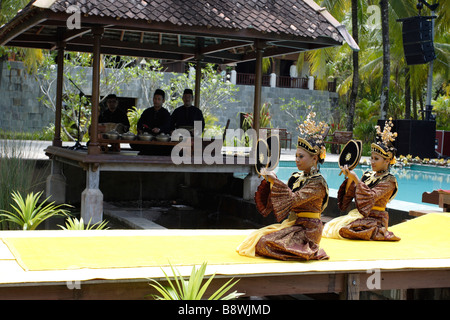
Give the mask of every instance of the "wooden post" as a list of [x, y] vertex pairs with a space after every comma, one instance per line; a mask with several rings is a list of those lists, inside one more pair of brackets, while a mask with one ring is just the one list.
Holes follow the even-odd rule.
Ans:
[[194, 94], [194, 106], [198, 108], [200, 108], [200, 99], [201, 79], [202, 78], [201, 63], [203, 57], [200, 53], [200, 52], [204, 45], [204, 39], [199, 37], [196, 37], [196, 55], [195, 53], [196, 67], [195, 87]]
[[55, 130], [54, 137], [52, 145], [60, 147], [62, 146], [61, 133], [62, 105], [63, 88], [64, 74], [64, 54], [65, 42], [58, 42], [57, 68], [57, 75], [56, 94], [55, 117]]
[[263, 41], [259, 40], [255, 40], [256, 57], [255, 78], [254, 106], [253, 111], [253, 128], [256, 132], [259, 138], [260, 118], [261, 93], [262, 85], [262, 62], [264, 50], [264, 45]]
[[360, 290], [360, 279], [359, 274], [352, 274], [348, 273], [344, 278], [344, 281], [343, 290], [340, 295], [340, 299], [345, 300], [359, 300]]
[[92, 92], [92, 101], [91, 120], [90, 137], [90, 141], [88, 149], [88, 154], [100, 154], [101, 150], [98, 141], [98, 118], [99, 114], [100, 86], [100, 60], [101, 58], [100, 53], [101, 39], [104, 29], [100, 27], [92, 27], [93, 37], [93, 61]]
[[200, 108], [200, 96], [201, 80], [202, 76], [201, 65], [201, 59], [197, 57], [196, 62], [197, 62], [196, 67], [195, 87], [194, 98], [194, 106], [198, 108]]

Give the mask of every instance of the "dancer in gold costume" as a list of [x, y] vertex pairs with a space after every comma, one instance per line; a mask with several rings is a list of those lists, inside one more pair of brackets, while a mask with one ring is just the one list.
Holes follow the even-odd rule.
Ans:
[[351, 210], [347, 215], [335, 218], [326, 224], [323, 231], [323, 236], [329, 238], [341, 238], [367, 240], [374, 240], [397, 241], [401, 239], [388, 230], [389, 215], [386, 209], [387, 203], [395, 197], [398, 189], [396, 178], [389, 171], [390, 165], [395, 163], [395, 149], [392, 144], [397, 134], [390, 131], [393, 125], [391, 121], [386, 121], [383, 132], [377, 125], [377, 130], [378, 142], [371, 145], [371, 159], [372, 171], [365, 172], [360, 180], [356, 174], [346, 166], [341, 168], [346, 177], [338, 191], [338, 203], [339, 209], [343, 211], [347, 209], [353, 199], [355, 199], [356, 209]]
[[329, 258], [323, 249], [319, 248], [323, 226], [320, 217], [328, 202], [328, 188], [325, 180], [319, 171], [318, 164], [323, 163], [326, 153], [322, 136], [325, 124], [321, 122], [317, 125], [314, 120], [315, 113], [311, 112], [305, 121], [300, 127], [300, 132], [304, 135], [298, 138], [296, 154], [296, 161], [297, 167], [301, 172], [294, 172], [286, 184], [279, 180], [273, 172], [264, 169], [260, 172], [264, 177], [255, 195], [255, 200], [259, 211], [264, 217], [272, 212], [280, 223], [267, 226], [250, 234], [237, 249], [239, 254], [252, 257], [257, 256], [263, 256], [283, 260], [320, 260]]

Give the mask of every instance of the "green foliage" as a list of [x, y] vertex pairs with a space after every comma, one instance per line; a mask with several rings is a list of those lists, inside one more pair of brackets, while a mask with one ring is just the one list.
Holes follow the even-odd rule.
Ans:
[[436, 113], [436, 126], [437, 130], [450, 130], [450, 98], [447, 96], [441, 96], [437, 98], [438, 99], [432, 101], [433, 109]]
[[[14, 191], [25, 193], [29, 192], [33, 188], [42, 183], [45, 182], [45, 177], [41, 176], [35, 172], [36, 162], [31, 156], [36, 149], [30, 141], [18, 140], [6, 140], [8, 139], [4, 132], [0, 136], [1, 140], [0, 141], [0, 210], [5, 210], [9, 209], [12, 203], [11, 194]], [[8, 229], [9, 227], [7, 222], [0, 222], [0, 229]]]
[[[260, 128], [268, 128], [272, 127], [271, 121], [272, 117], [270, 114], [269, 110], [270, 104], [268, 103], [263, 103], [262, 107], [260, 109]], [[253, 127], [253, 113], [246, 113], [244, 116], [243, 127], [244, 131], [246, 131], [249, 129]]]
[[39, 192], [35, 194], [32, 192], [27, 195], [25, 201], [20, 193], [13, 191], [12, 194], [12, 198], [16, 205], [11, 204], [13, 211], [0, 210], [2, 213], [0, 217], [2, 217], [8, 222], [15, 224], [24, 230], [35, 230], [38, 226], [41, 223], [47, 219], [56, 216], [67, 216], [70, 212], [61, 208], [65, 206], [70, 207], [72, 206], [66, 204], [56, 205], [52, 202], [44, 206], [44, 204], [49, 198], [45, 199], [43, 202], [39, 203], [39, 200], [43, 192]]
[[[76, 140], [78, 135], [79, 129], [81, 139], [87, 142], [88, 136], [88, 130], [91, 118], [91, 100], [87, 97], [81, 91], [90, 86], [87, 75], [88, 69], [92, 63], [92, 55], [87, 53], [66, 52], [64, 63], [64, 78], [68, 80], [63, 82], [63, 92], [64, 92], [61, 124], [63, 132], [70, 140]], [[136, 65], [136, 61], [134, 57], [130, 57], [102, 55], [100, 74], [100, 93], [102, 100], [108, 95], [114, 93], [120, 93], [120, 86], [128, 84], [132, 80], [140, 77], [145, 79], [144, 73], [146, 69], [142, 69]], [[43, 95], [38, 98], [46, 107], [54, 111], [56, 110], [56, 66], [54, 63], [55, 57], [55, 53], [46, 53], [43, 60], [38, 69], [35, 76], [40, 86], [41, 91]]]
[[[406, 66], [402, 41], [401, 23], [397, 19], [414, 16], [418, 14], [416, 7], [417, 1], [413, 0], [397, 0], [388, 2], [389, 8], [390, 67], [389, 102], [388, 116], [397, 119], [403, 119], [405, 104], [405, 91], [407, 70], [409, 70], [410, 78], [411, 98], [418, 103], [425, 100], [429, 64]], [[371, 1], [358, 1], [358, 44], [360, 48], [359, 55], [359, 82], [358, 99], [366, 99], [370, 101], [380, 100], [381, 86], [383, 70], [382, 31], [379, 17], [374, 9], [379, 9], [379, 2]], [[349, 104], [349, 92], [352, 85], [352, 52], [348, 45], [318, 50], [327, 52], [309, 52], [305, 58], [310, 62], [313, 75], [317, 77], [334, 76], [337, 80], [340, 103], [345, 105]], [[449, 72], [449, 41], [450, 37], [448, 30], [450, 23], [448, 18], [450, 14], [449, 6], [441, 3], [436, 11], [434, 46], [437, 58], [434, 62], [433, 70], [434, 78], [442, 77], [444, 81], [435, 87], [442, 88], [448, 86]], [[335, 1], [323, 0], [317, 2], [322, 6], [326, 7], [330, 12], [334, 16], [351, 30], [351, 1]], [[421, 15], [431, 15], [429, 9], [424, 7]], [[359, 121], [355, 119], [355, 127]]]
[[204, 116], [205, 124], [205, 129], [203, 135], [204, 138], [214, 138], [214, 137], [218, 138], [222, 138], [224, 131], [224, 126], [218, 125], [216, 123], [218, 120], [218, 118], [212, 114], [208, 114]]
[[280, 98], [280, 99], [283, 103], [284, 104], [280, 105], [280, 110], [284, 111], [285, 112], [295, 121], [296, 125], [303, 123], [304, 119], [306, 119], [307, 114], [308, 106], [306, 102], [295, 98], [296, 97], [292, 97], [286, 104], [286, 99], [284, 98]]
[[[11, 47], [0, 46], [0, 57], [14, 57], [14, 60], [23, 61], [25, 66], [28, 73], [32, 73], [35, 72], [38, 66], [43, 60], [43, 54], [42, 50], [38, 49], [25, 48]], [[6, 24], [8, 22], [17, 14], [19, 10], [25, 7], [29, 2], [29, 0], [4, 0], [0, 2], [0, 25]]]
[[[215, 109], [223, 107], [223, 103], [228, 102], [235, 102], [233, 93], [238, 91], [238, 88], [229, 81], [223, 81], [222, 77], [214, 68], [214, 64], [207, 64], [205, 68], [202, 68], [202, 75], [200, 87], [200, 105], [198, 106], [202, 111], [205, 116], [214, 112]], [[182, 99], [183, 90], [187, 88], [195, 89], [195, 71], [190, 74], [184, 73], [175, 78], [172, 78], [170, 85], [166, 90], [166, 103], [165, 105], [171, 113], [176, 107], [177, 107], [183, 104]]]
[[[143, 105], [149, 107], [153, 105], [152, 101], [155, 90], [159, 88], [167, 92], [167, 85], [164, 84], [164, 75], [163, 68], [158, 60], [143, 59], [140, 63], [140, 67], [136, 69], [136, 78], [139, 79], [140, 84], [143, 94], [144, 100]], [[167, 95], [166, 98], [167, 101]]]
[[91, 225], [91, 219], [86, 226], [84, 223], [83, 218], [78, 219], [69, 217], [66, 221], [65, 226], [63, 226], [59, 225], [60, 228], [64, 230], [100, 230], [109, 229], [106, 226], [108, 222], [104, 221]]
[[[169, 286], [164, 286], [152, 279], [149, 280], [154, 283], [150, 284], [150, 286], [157, 290], [160, 295], [149, 295], [156, 300], [201, 300], [205, 292], [216, 274], [214, 274], [202, 285], [204, 278], [207, 263], [205, 261], [198, 270], [194, 265], [189, 280], [185, 280], [178, 270], [174, 269], [171, 264], [171, 268], [174, 280], [172, 281], [168, 275], [163, 271], [164, 274]], [[235, 291], [225, 296], [224, 296], [239, 280], [232, 283], [233, 279], [232, 278], [210, 296], [207, 300], [229, 300], [237, 298], [243, 294]]]
[[137, 134], [137, 124], [142, 114], [145, 110], [146, 109], [139, 109], [134, 106], [128, 112], [127, 114], [130, 125], [129, 131], [135, 134]]

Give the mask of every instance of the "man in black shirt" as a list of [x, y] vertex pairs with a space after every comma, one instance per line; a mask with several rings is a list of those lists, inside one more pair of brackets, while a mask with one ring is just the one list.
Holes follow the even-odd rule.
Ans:
[[155, 135], [162, 133], [169, 134], [171, 130], [170, 118], [170, 114], [167, 109], [162, 106], [165, 101], [165, 92], [160, 89], [156, 89], [153, 98], [153, 106], [145, 110], [142, 114], [137, 124], [137, 129], [139, 134], [145, 132]]
[[199, 108], [192, 105], [193, 97], [193, 91], [190, 89], [185, 89], [183, 95], [183, 101], [184, 105], [177, 108], [172, 112], [171, 119], [172, 130], [182, 127], [194, 127], [194, 121], [202, 121], [202, 131], [205, 126], [204, 118], [202, 112]]
[[125, 132], [129, 130], [130, 124], [126, 113], [119, 108], [118, 107], [118, 100], [116, 94], [110, 94], [105, 99], [107, 107], [99, 117], [98, 123], [118, 123], [122, 124], [125, 128], [123, 128]]

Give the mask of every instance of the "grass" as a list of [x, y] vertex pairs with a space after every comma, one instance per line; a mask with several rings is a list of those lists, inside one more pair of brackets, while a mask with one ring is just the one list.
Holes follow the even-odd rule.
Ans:
[[[33, 151], [33, 146], [30, 141], [20, 140], [0, 140], [0, 210], [10, 210], [11, 206], [14, 202], [11, 196], [12, 192], [17, 192], [21, 194], [26, 194], [32, 192], [45, 182], [45, 177], [39, 176], [36, 172], [37, 161], [30, 156]], [[10, 226], [8, 222], [4, 221], [0, 223], [0, 230], [9, 229]]]

